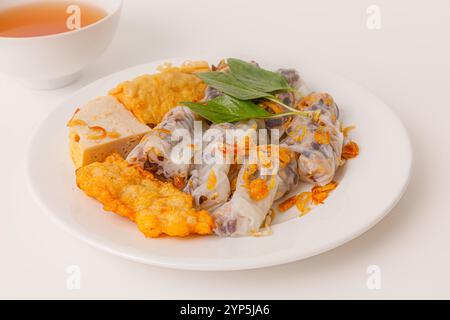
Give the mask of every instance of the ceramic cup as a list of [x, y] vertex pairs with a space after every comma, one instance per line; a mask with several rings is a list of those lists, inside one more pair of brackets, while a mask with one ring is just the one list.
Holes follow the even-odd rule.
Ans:
[[[0, 72], [19, 78], [29, 87], [37, 89], [55, 89], [71, 84], [79, 78], [83, 69], [97, 58], [106, 50], [113, 38], [119, 21], [122, 4], [122, 0], [90, 0], [89, 3], [106, 11], [108, 15], [95, 23], [77, 30], [52, 35], [20, 38], [0, 37]], [[40, 2], [37, 0], [2, 0], [0, 4], [0, 11], [13, 6], [35, 2]]]

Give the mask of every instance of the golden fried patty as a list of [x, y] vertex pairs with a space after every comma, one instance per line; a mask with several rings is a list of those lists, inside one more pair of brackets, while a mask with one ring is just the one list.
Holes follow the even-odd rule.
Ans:
[[194, 73], [209, 71], [209, 66], [207, 62], [202, 61], [188, 62], [179, 67], [173, 67], [169, 63], [159, 68], [159, 73], [151, 75], [144, 75], [122, 83], [108, 93], [115, 97], [143, 123], [152, 126], [157, 125], [168, 111], [184, 101], [191, 101], [195, 102], [199, 101], [203, 98], [206, 87], [205, 83], [198, 78]]
[[171, 183], [159, 181], [150, 173], [135, 165], [131, 165], [117, 154], [113, 154], [101, 163], [97, 162], [81, 168], [76, 171], [77, 184], [80, 189], [103, 204], [106, 211], [111, 211], [135, 221], [142, 232], [148, 237], [157, 237], [163, 234], [183, 237], [192, 234], [211, 234], [214, 226], [213, 220], [207, 211], [196, 211], [193, 206], [193, 200], [191, 196], [182, 192], [174, 187]]

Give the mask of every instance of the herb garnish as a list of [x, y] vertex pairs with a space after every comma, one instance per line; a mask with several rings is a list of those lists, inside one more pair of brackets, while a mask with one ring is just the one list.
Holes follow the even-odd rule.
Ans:
[[286, 91], [293, 90], [290, 86], [285, 78], [281, 75], [277, 73], [271, 71], [265, 70], [255, 65], [238, 59], [231, 58], [227, 60], [232, 75], [238, 80], [250, 88], [261, 91], [261, 92], [270, 93], [277, 91]]
[[216, 99], [211, 100], [204, 104], [189, 102], [182, 103], [187, 106], [195, 112], [213, 123], [233, 122], [256, 118], [263, 118], [272, 115], [268, 111], [261, 107], [251, 101], [240, 100], [231, 96], [224, 95], [214, 98]]
[[277, 114], [273, 114], [251, 101], [241, 100], [228, 95], [223, 95], [209, 101], [204, 104], [191, 102], [182, 102], [182, 104], [190, 108], [190, 109], [204, 118], [216, 124], [221, 123], [241, 121], [252, 119], [267, 119], [295, 115], [299, 115], [311, 117], [315, 113], [311, 112], [305, 112], [299, 111]]
[[229, 95], [242, 100], [251, 100], [265, 97], [269, 97], [272, 95], [269, 93], [260, 91], [252, 88], [237, 79], [234, 75], [230, 73], [216, 72], [203, 72], [196, 75], [201, 79], [208, 85], [212, 87], [217, 89], [225, 94]]
[[[264, 119], [275, 118], [294, 115], [299, 115], [311, 117], [313, 113], [300, 111], [283, 103], [276, 97], [276, 93], [284, 91], [296, 91], [288, 83], [286, 79], [280, 74], [263, 69], [253, 64], [238, 59], [230, 58], [228, 60], [229, 72], [222, 72], [216, 71], [200, 73], [196, 75], [208, 85], [222, 92], [224, 95], [218, 97], [205, 103], [183, 102], [181, 103], [208, 120], [214, 123], [234, 122], [252, 119]], [[266, 99], [281, 105], [292, 112], [277, 114], [272, 114], [254, 102], [257, 99]]]

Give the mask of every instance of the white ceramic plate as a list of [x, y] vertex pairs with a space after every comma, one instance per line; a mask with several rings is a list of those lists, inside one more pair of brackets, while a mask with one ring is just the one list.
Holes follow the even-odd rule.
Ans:
[[168, 59], [131, 68], [114, 74], [95, 82], [80, 90], [60, 105], [42, 124], [33, 136], [29, 150], [27, 168], [30, 186], [37, 200], [51, 217], [72, 234], [91, 245], [124, 258], [153, 265], [182, 269], [205, 270], [231, 270], [248, 269], [272, 266], [306, 258], [334, 248], [360, 235], [381, 220], [399, 200], [408, 183], [412, 159], [409, 138], [402, 124], [392, 111], [376, 97], [355, 83], [319, 69], [309, 68], [305, 65], [290, 66], [262, 63], [265, 68], [292, 67], [297, 68], [310, 87], [316, 91], [326, 91], [333, 95], [341, 110], [341, 118], [345, 124], [355, 124], [358, 128], [351, 133], [360, 146], [360, 156], [348, 162], [338, 175], [340, 185], [331, 195], [324, 205], [314, 208], [312, 212], [304, 217], [299, 218], [295, 208], [279, 217], [273, 227], [273, 235], [265, 237], [220, 238], [212, 236], [183, 239], [171, 238], [145, 239], [132, 222], [111, 213], [105, 213], [100, 204], [86, 196], [76, 187], [74, 169], [69, 156], [66, 124], [76, 107], [83, 105], [91, 99], [105, 94], [119, 83], [145, 73], [153, 73], [156, 67], [168, 61], [178, 64], [189, 59]]

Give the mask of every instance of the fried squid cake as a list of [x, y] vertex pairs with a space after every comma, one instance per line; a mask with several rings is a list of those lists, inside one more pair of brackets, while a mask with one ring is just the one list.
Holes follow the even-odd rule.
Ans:
[[175, 67], [167, 64], [157, 69], [161, 72], [151, 75], [143, 75], [132, 80], [121, 83], [115, 88], [108, 93], [113, 96], [135, 115], [139, 121], [152, 127], [160, 123], [166, 113], [183, 101], [191, 101], [196, 102], [203, 99], [206, 87], [206, 84], [195, 75], [195, 73], [209, 71], [209, 66], [207, 62], [201, 61], [185, 62], [181, 67]]
[[205, 235], [211, 234], [214, 227], [213, 220], [207, 211], [196, 211], [193, 206], [193, 198], [174, 187], [171, 183], [159, 181], [150, 173], [135, 165], [131, 165], [117, 154], [112, 154], [103, 163], [96, 162], [77, 170], [76, 179], [78, 187], [89, 196], [94, 198], [103, 204], [104, 210], [114, 212], [137, 223], [138, 228], [148, 237], [157, 237], [164, 235], [184, 237], [193, 234]]

